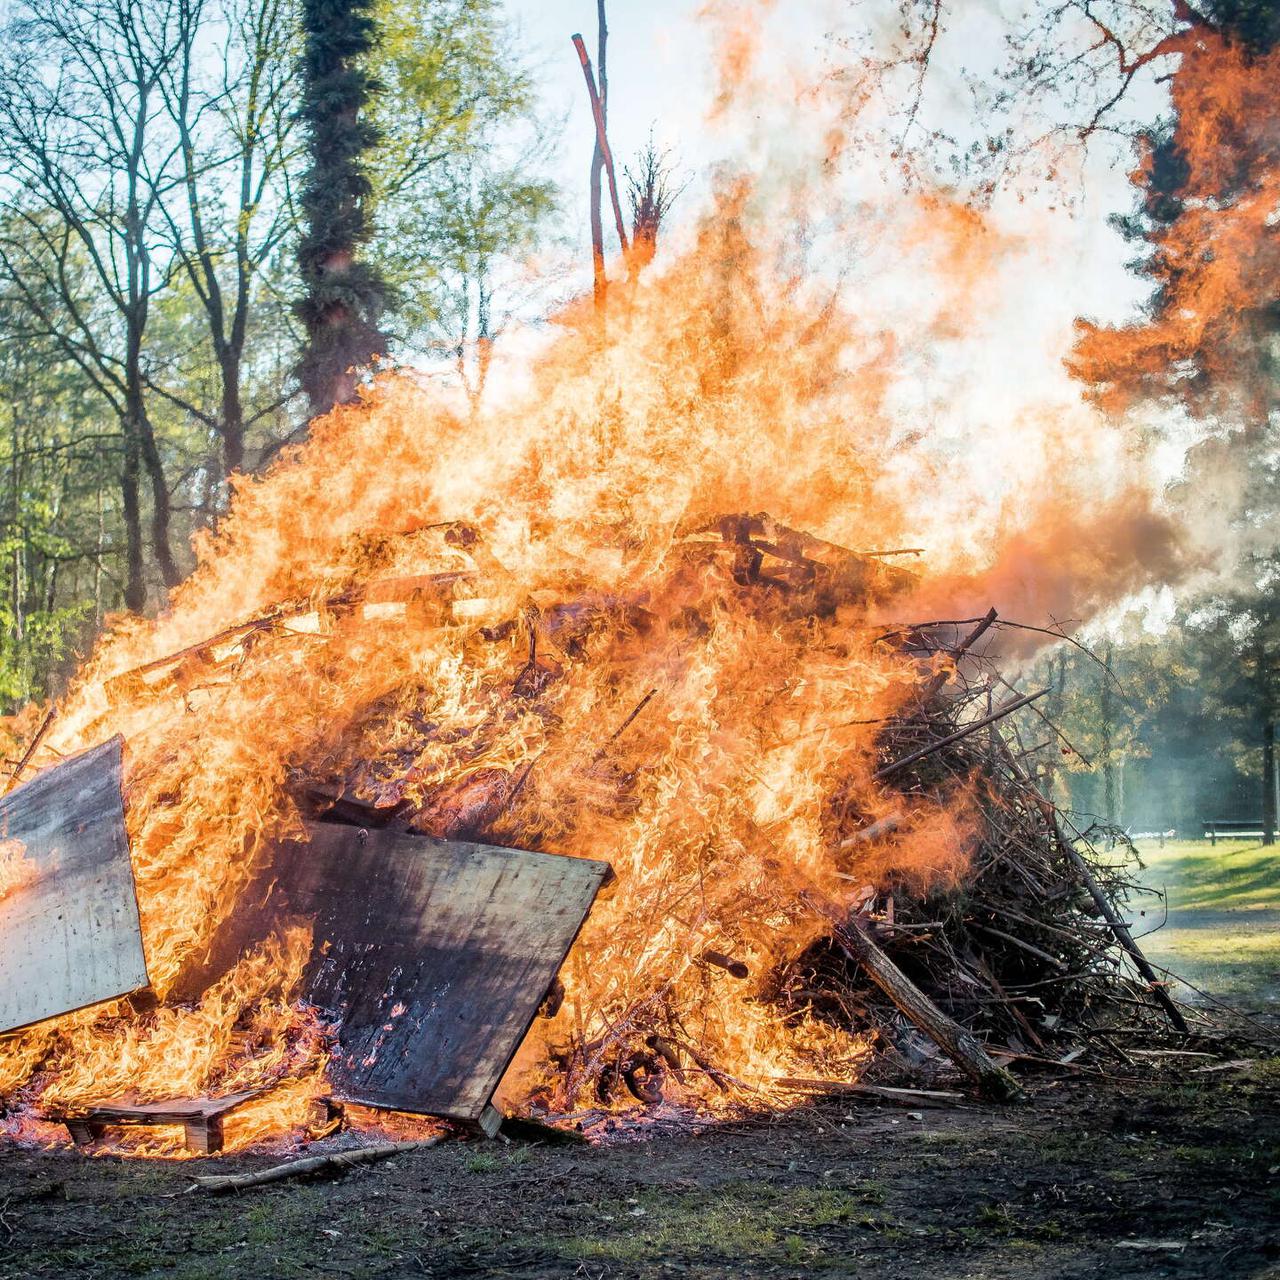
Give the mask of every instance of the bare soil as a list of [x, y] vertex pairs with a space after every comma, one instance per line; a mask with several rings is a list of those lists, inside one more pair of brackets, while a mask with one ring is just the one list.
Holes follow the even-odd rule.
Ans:
[[[959, 1277], [1280, 1276], [1280, 1062], [1258, 1058], [1250, 1068], [1176, 1079], [1039, 1079], [1028, 1105], [923, 1110], [835, 1101], [695, 1132], [653, 1133], [646, 1141], [570, 1147], [459, 1140], [323, 1181], [286, 1183], [223, 1196], [188, 1190], [195, 1163], [85, 1158], [72, 1152], [0, 1151], [0, 1276], [334, 1277], [469, 1276], [582, 1277], [902, 1276]], [[238, 1171], [277, 1161], [257, 1156], [219, 1159], [218, 1171]]]

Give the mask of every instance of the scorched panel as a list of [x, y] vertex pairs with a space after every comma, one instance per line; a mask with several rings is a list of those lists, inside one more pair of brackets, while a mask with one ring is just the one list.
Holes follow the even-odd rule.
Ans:
[[0, 863], [6, 879], [0, 883], [0, 1031], [19, 1027], [139, 990], [148, 984], [121, 795], [122, 739], [117, 737], [41, 773], [0, 800]]
[[335, 1096], [349, 1101], [470, 1121], [479, 1118], [519, 1046], [610, 868], [607, 863], [462, 842], [443, 841], [412, 833], [312, 823], [309, 842], [283, 846], [275, 865], [279, 879], [269, 900], [276, 914], [284, 906], [314, 919], [314, 953], [308, 976], [308, 998], [337, 1017], [341, 1036], [329, 1070]]

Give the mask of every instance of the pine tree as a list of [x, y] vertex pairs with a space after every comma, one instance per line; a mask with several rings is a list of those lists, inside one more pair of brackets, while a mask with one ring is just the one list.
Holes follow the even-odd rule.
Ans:
[[304, 228], [298, 245], [298, 260], [305, 293], [294, 307], [306, 330], [306, 346], [296, 371], [314, 416], [355, 398], [356, 369], [385, 351], [387, 343], [378, 323], [388, 302], [388, 289], [380, 271], [357, 255], [373, 234], [365, 158], [378, 142], [378, 134], [366, 110], [379, 86], [367, 63], [375, 42], [374, 0], [303, 0], [302, 106], [299, 112], [308, 134], [311, 163], [301, 194]]

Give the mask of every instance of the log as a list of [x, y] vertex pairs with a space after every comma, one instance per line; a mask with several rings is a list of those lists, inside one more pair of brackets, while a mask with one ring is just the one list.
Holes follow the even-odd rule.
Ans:
[[813, 891], [804, 889], [800, 896], [807, 905], [830, 923], [836, 942], [867, 974], [876, 985], [913, 1024], [932, 1039], [987, 1096], [1006, 1101], [1020, 1100], [1024, 1097], [1022, 1089], [1014, 1077], [994, 1062], [977, 1039], [944, 1013], [916, 987], [855, 920], [844, 923], [837, 907]]
[[1151, 992], [1166, 1014], [1174, 1027], [1182, 1034], [1189, 1034], [1189, 1028], [1182, 1014], [1144, 955], [1123, 919], [1097, 883], [1084, 859], [1062, 830], [1056, 813], [1050, 804], [1052, 826], [1058, 846], [1079, 874], [1087, 890], [1139, 972], [1148, 984]]
[[342, 1172], [351, 1167], [395, 1156], [409, 1151], [426, 1149], [443, 1141], [443, 1134], [425, 1140], [385, 1143], [354, 1150], [300, 1159], [254, 1172], [234, 1175], [207, 1175], [194, 1177], [195, 1188], [214, 1192], [237, 1191], [324, 1171]]

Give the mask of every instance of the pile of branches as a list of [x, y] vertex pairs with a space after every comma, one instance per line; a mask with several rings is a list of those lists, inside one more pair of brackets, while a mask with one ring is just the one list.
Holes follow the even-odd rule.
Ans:
[[[1138, 883], [1139, 855], [1121, 831], [1091, 823], [1083, 827], [1050, 799], [1053, 770], [1038, 763], [1075, 751], [1037, 702], [1046, 692], [994, 702], [995, 689], [1005, 683], [990, 663], [966, 655], [997, 620], [994, 609], [963, 638], [953, 622], [914, 627], [890, 637], [922, 658], [944, 649], [958, 662], [953, 673], [926, 682], [916, 703], [880, 733], [881, 775], [892, 781], [904, 804], [970, 787], [981, 817], [969, 869], [961, 883], [942, 892], [913, 893], [909, 879], [889, 880], [859, 902], [843, 925], [778, 973], [772, 997], [797, 1016], [816, 1015], [879, 1034], [883, 1043], [882, 1067], [926, 1069], [939, 1053], [848, 943], [850, 932], [860, 934], [944, 1015], [1004, 1058], [1067, 1064], [1092, 1051], [1126, 1060], [1118, 1043], [1130, 1032], [1189, 1031], [1183, 1013], [1141, 951], [1121, 914], [1128, 901], [1154, 892]], [[892, 814], [859, 829], [846, 845], [889, 839], [900, 818]], [[1010, 712], [1027, 707], [1036, 716], [1041, 741], [1027, 747]]]
[[[979, 653], [1001, 622], [992, 610], [985, 618], [915, 625], [884, 634], [879, 640], [920, 664], [920, 686], [877, 738], [876, 803], [893, 796], [907, 812], [942, 807], [961, 790], [974, 801], [978, 819], [966, 875], [947, 891], [917, 892], [909, 875], [884, 874], [848, 907], [802, 892], [795, 910], [817, 914], [826, 924], [823, 938], [760, 977], [755, 994], [785, 1018], [820, 1018], [879, 1042], [885, 1064], [954, 1063], [987, 1092], [1006, 1096], [1018, 1090], [998, 1057], [1064, 1061], [1089, 1046], [1105, 1047], [1123, 1023], [1149, 1029], [1157, 1019], [1185, 1033], [1186, 1022], [1126, 928], [1119, 909], [1138, 889], [1125, 862], [1107, 857], [1052, 803], [1038, 764], [1046, 744], [1024, 745], [1011, 714], [1025, 708], [1045, 726], [1052, 755], [1062, 740], [1037, 703], [1043, 693], [1017, 694]], [[644, 603], [588, 594], [475, 632], [488, 644], [528, 634], [528, 659], [486, 725], [449, 731], [397, 694], [359, 711], [335, 733], [333, 754], [306, 761], [295, 771], [290, 789], [300, 809], [314, 818], [372, 827], [394, 823], [437, 836], [537, 846], [537, 831], [504, 827], [539, 758], [515, 771], [469, 767], [424, 798], [407, 795], [406, 782], [424, 743], [452, 751], [468, 765], [501, 718], [539, 709], [542, 696], [584, 652], [594, 627], [644, 627]], [[820, 619], [848, 606], [862, 609], [902, 593], [913, 577], [883, 560], [902, 552], [854, 553], [785, 527], [763, 515], [736, 515], [693, 531], [679, 549], [674, 574], [719, 575], [725, 601], [784, 620]], [[562, 1098], [593, 1090], [603, 1105], [627, 1094], [646, 1104], [661, 1101], [664, 1079], [696, 1075], [726, 1092], [743, 1086], [712, 1061], [657, 988], [613, 1019], [601, 1040], [572, 1039], [559, 1060]], [[470, 525], [448, 525], [443, 541], [474, 563], [449, 571], [355, 583], [321, 603], [339, 620], [369, 605], [399, 602], [423, 625], [442, 625], [455, 595], [483, 593], [483, 578], [499, 573]], [[191, 690], [220, 664], [233, 667], [296, 612], [316, 606], [312, 601], [291, 603], [116, 679], [122, 687]], [[833, 831], [845, 851], [890, 840], [902, 816], [858, 812], [868, 798], [865, 784], [831, 798]], [[745, 966], [732, 956], [704, 950], [696, 960], [746, 978]], [[630, 776], [608, 777], [608, 792], [619, 807], [629, 801]], [[612, 743], [645, 708], [651, 690], [613, 733]], [[551, 991], [545, 1009], [553, 1017], [564, 994]], [[601, 749], [590, 765], [597, 773], [610, 767]]]

